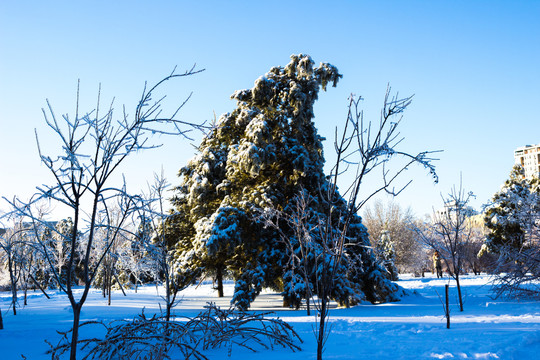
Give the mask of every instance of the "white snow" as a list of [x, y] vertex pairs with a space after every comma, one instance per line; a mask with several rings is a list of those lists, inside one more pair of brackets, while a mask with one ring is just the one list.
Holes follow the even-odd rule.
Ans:
[[[408, 291], [409, 295], [404, 297], [401, 302], [376, 305], [364, 304], [351, 308], [333, 308], [330, 313], [331, 333], [326, 344], [324, 359], [536, 359], [540, 353], [540, 302], [531, 301], [495, 300], [489, 297], [489, 276], [466, 276], [461, 280], [464, 296], [464, 312], [460, 313], [457, 304], [455, 287], [450, 279], [436, 279], [429, 276], [425, 278], [402, 277], [398, 284]], [[0, 360], [22, 359], [21, 354], [30, 359], [48, 359], [44, 352], [49, 348], [44, 339], [56, 344], [60, 336], [55, 331], [70, 329], [71, 317], [69, 303], [65, 295], [50, 290], [51, 299], [47, 300], [40, 291], [30, 293], [27, 307], [19, 308], [16, 316], [7, 311], [11, 298], [10, 292], [0, 292], [0, 305], [4, 319], [4, 330], [0, 330]], [[297, 311], [281, 308], [281, 299], [276, 293], [264, 292], [251, 307], [254, 311], [267, 310], [275, 311], [275, 315], [290, 323], [303, 339], [302, 351], [295, 353], [281, 348], [271, 351], [262, 349], [256, 354], [241, 348], [233, 348], [231, 358], [227, 356], [226, 348], [202, 352], [210, 359], [299, 359], [304, 360], [316, 358], [316, 346], [312, 328], [315, 316], [307, 316], [305, 308]], [[131, 289], [125, 298], [120, 291], [114, 293], [111, 307], [97, 289], [92, 292], [83, 308], [82, 321], [99, 320], [130, 319], [140, 313], [144, 306], [146, 315], [159, 312], [160, 299], [154, 286], [144, 286], [136, 294]], [[226, 298], [216, 299], [211, 282], [189, 288], [182, 292], [182, 300], [175, 310], [175, 314], [181, 316], [195, 316], [207, 302], [212, 301], [223, 307], [227, 307], [233, 291], [234, 284], [227, 282], [225, 289]], [[443, 295], [445, 283], [450, 283], [451, 297], [451, 329], [447, 329], [442, 306], [438, 294]], [[82, 327], [81, 338], [95, 335], [91, 327]]]

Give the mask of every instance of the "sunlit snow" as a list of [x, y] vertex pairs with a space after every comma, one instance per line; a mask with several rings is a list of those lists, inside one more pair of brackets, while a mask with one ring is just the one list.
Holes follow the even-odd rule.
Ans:
[[[435, 279], [429, 273], [427, 278], [402, 277], [398, 284], [409, 292], [400, 302], [376, 305], [364, 304], [348, 309], [335, 307], [331, 310], [330, 319], [332, 331], [326, 344], [325, 359], [535, 359], [540, 352], [540, 303], [536, 301], [495, 300], [489, 297], [489, 276], [465, 276], [462, 281], [464, 296], [464, 312], [459, 312], [453, 282], [446, 279]], [[0, 292], [0, 304], [4, 320], [4, 330], [0, 330], [0, 359], [21, 359], [21, 353], [29, 359], [48, 359], [44, 352], [49, 348], [44, 339], [56, 344], [59, 338], [55, 330], [69, 330], [71, 317], [69, 303], [65, 295], [50, 290], [51, 299], [47, 300], [40, 291], [30, 293], [27, 306], [18, 310], [16, 317], [7, 311], [11, 300], [9, 292]], [[260, 349], [256, 354], [241, 348], [233, 348], [230, 359], [316, 359], [316, 346], [312, 328], [315, 316], [307, 316], [305, 308], [296, 311], [281, 308], [282, 300], [276, 293], [264, 292], [252, 305], [252, 311], [275, 311], [275, 315], [290, 323], [303, 339], [302, 351], [297, 353], [279, 348], [273, 351]], [[82, 321], [97, 320], [131, 319], [144, 309], [146, 315], [159, 312], [160, 299], [155, 286], [144, 286], [136, 293], [131, 289], [125, 298], [120, 291], [114, 292], [111, 307], [98, 290], [92, 291], [82, 311]], [[227, 307], [232, 295], [234, 284], [228, 281], [225, 286], [225, 298], [217, 299], [211, 283], [204, 283], [197, 287], [191, 287], [182, 292], [181, 301], [174, 311], [177, 316], [195, 316], [207, 302], [212, 301], [223, 307]], [[440, 297], [446, 283], [450, 283], [451, 299], [451, 329], [447, 329]], [[202, 352], [210, 359], [229, 359], [225, 348]], [[95, 336], [91, 327], [83, 327], [81, 337]]]

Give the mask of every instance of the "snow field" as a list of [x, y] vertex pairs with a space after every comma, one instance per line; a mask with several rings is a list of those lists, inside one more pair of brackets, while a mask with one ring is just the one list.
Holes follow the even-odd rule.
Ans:
[[[330, 313], [331, 333], [326, 344], [325, 359], [537, 359], [540, 352], [540, 303], [532, 301], [493, 300], [489, 296], [489, 276], [465, 276], [462, 280], [465, 301], [463, 314], [459, 312], [453, 281], [431, 277], [421, 278], [404, 276], [397, 283], [409, 293], [400, 302], [376, 305], [364, 304], [350, 308], [333, 308]], [[70, 307], [66, 296], [58, 292], [50, 291], [51, 300], [47, 300], [40, 292], [31, 292], [26, 307], [20, 308], [16, 317], [7, 311], [10, 300], [10, 292], [0, 292], [0, 305], [3, 312], [5, 330], [0, 330], [0, 360], [22, 359], [21, 354], [30, 359], [48, 359], [46, 339], [54, 344], [60, 339], [55, 330], [65, 331], [71, 327]], [[296, 353], [280, 348], [271, 351], [262, 349], [256, 353], [240, 348], [233, 348], [229, 358], [226, 349], [217, 349], [203, 352], [209, 359], [301, 359], [316, 359], [316, 346], [313, 330], [315, 316], [307, 316], [305, 308], [297, 311], [281, 308], [281, 296], [271, 293], [263, 293], [253, 304], [252, 309], [256, 311], [275, 311], [275, 316], [289, 322], [303, 339], [302, 351]], [[155, 286], [144, 286], [136, 293], [130, 289], [125, 298], [120, 291], [114, 292], [111, 306], [107, 306], [107, 300], [102, 297], [99, 290], [93, 290], [83, 308], [82, 321], [132, 319], [143, 310], [149, 316], [160, 311], [160, 299]], [[210, 283], [204, 283], [198, 287], [190, 287], [181, 293], [182, 300], [173, 313], [178, 316], [196, 316], [207, 302], [212, 301], [227, 309], [233, 290], [233, 283], [227, 282], [225, 289], [225, 298], [217, 299]], [[442, 307], [438, 294], [443, 294], [445, 283], [450, 283], [451, 313], [451, 329], [447, 329]], [[81, 327], [81, 337], [100, 336], [102, 331], [98, 326]]]

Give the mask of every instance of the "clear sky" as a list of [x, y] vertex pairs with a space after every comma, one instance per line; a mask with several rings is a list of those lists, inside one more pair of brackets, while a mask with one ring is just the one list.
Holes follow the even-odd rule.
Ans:
[[[334, 128], [345, 119], [348, 95], [352, 93], [365, 97], [366, 118], [377, 121], [387, 83], [404, 96], [415, 94], [413, 103], [405, 114], [402, 125], [402, 151], [443, 150], [436, 163], [441, 182], [435, 186], [426, 172], [414, 170], [407, 174], [415, 180], [396, 200], [404, 206], [411, 206], [418, 216], [440, 206], [440, 194], [446, 194], [462, 178], [464, 187], [478, 195], [473, 205], [477, 208], [486, 203], [507, 177], [513, 163], [513, 150], [522, 145], [540, 143], [540, 116], [537, 109], [540, 99], [540, 1], [173, 1], [1, 1], [0, 9], [0, 195], [28, 197], [39, 184], [52, 184], [52, 178], [39, 163], [34, 133], [36, 128], [43, 143], [55, 141], [45, 126], [41, 110], [48, 98], [57, 114], [74, 113], [77, 78], [81, 80], [82, 105], [88, 110], [92, 109], [100, 82], [103, 100], [115, 97], [118, 111], [124, 103], [131, 114], [146, 81], [152, 83], [167, 75], [176, 65], [183, 70], [195, 64], [207, 71], [188, 80], [180, 80], [166, 87], [168, 104], [179, 104], [191, 90], [194, 96], [182, 112], [184, 119], [199, 122], [232, 110], [236, 104], [229, 97], [235, 90], [252, 87], [254, 80], [276, 65], [286, 65], [292, 53], [309, 53], [316, 62], [329, 62], [338, 67], [344, 77], [337, 87], [321, 93], [315, 110], [317, 126], [322, 136], [328, 137], [326, 153], [329, 159]], [[159, 138], [164, 148], [137, 155], [122, 167], [130, 189], [137, 191], [162, 168], [172, 184], [178, 184], [177, 171], [195, 153], [189, 141], [176, 138]]]

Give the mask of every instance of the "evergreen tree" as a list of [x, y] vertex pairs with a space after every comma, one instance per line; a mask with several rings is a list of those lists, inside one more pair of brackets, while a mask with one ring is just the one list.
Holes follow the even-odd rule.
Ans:
[[523, 168], [519, 165], [515, 165], [509, 177], [499, 192], [494, 195], [492, 205], [487, 209], [484, 220], [489, 232], [479, 254], [481, 256], [488, 252], [494, 253], [497, 257], [494, 262], [493, 272], [495, 273], [492, 290], [496, 297], [501, 296], [518, 297], [540, 297], [540, 288], [537, 284], [540, 277], [540, 208], [540, 184], [538, 178], [529, 179], [525, 178]]
[[[294, 198], [304, 192], [310, 200], [310, 221], [314, 224], [325, 220], [331, 206], [335, 206], [338, 213], [347, 213], [346, 203], [337, 193], [326, 199], [321, 195], [328, 191], [328, 182], [323, 171], [324, 161], [322, 139], [317, 133], [313, 120], [313, 107], [320, 89], [326, 90], [327, 84], [335, 86], [341, 76], [333, 65], [323, 63], [316, 67], [308, 55], [293, 55], [289, 64], [284, 67], [274, 67], [265, 75], [256, 80], [253, 89], [238, 91], [231, 96], [237, 101], [237, 108], [230, 113], [221, 116], [215, 125], [203, 139], [198, 149], [199, 153], [180, 171], [181, 182], [173, 199], [175, 210], [167, 223], [168, 234], [176, 243], [177, 268], [182, 269], [179, 277], [188, 282], [204, 276], [213, 276], [217, 279], [218, 291], [222, 295], [222, 278], [226, 273], [235, 279], [234, 303], [241, 308], [247, 308], [264, 286], [283, 291], [285, 299], [297, 304], [306, 293], [292, 270], [286, 245], [275, 229], [267, 228], [260, 216], [262, 210], [272, 208], [286, 214], [294, 214]], [[351, 223], [347, 236], [349, 265], [340, 272], [342, 279], [336, 281], [334, 297], [344, 302], [348, 299], [378, 301], [387, 300], [397, 288], [382, 278], [380, 268], [370, 250], [368, 236], [359, 216], [346, 220]], [[295, 234], [290, 224], [283, 223], [281, 229], [294, 240]], [[314, 239], [313, 250], [316, 255], [321, 245], [320, 240]], [[338, 217], [329, 221], [334, 225], [344, 220]], [[312, 276], [317, 277], [316, 269]]]
[[540, 188], [538, 185], [538, 179], [529, 180], [525, 178], [523, 168], [519, 165], [515, 165], [512, 170], [509, 178], [502, 187], [500, 191], [493, 195], [492, 204], [487, 210], [485, 214], [485, 224], [489, 231], [486, 240], [487, 250], [497, 253], [502, 249], [506, 247], [514, 250], [520, 250], [527, 241], [535, 225], [536, 219], [540, 213]]

